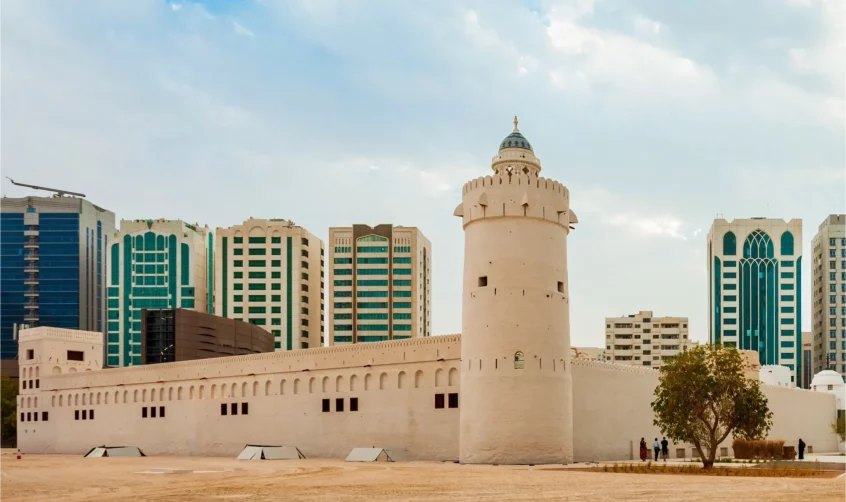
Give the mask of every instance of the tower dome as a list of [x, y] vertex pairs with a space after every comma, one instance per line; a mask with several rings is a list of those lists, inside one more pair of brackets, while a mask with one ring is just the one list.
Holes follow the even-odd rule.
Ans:
[[518, 128], [518, 119], [516, 115], [513, 122], [514, 124], [514, 130], [507, 136], [501, 142], [499, 150], [501, 151], [508, 148], [518, 148], [534, 152], [533, 151], [531, 144], [521, 133]]
[[535, 156], [534, 151], [530, 143], [518, 129], [518, 119], [516, 115], [513, 122], [514, 126], [513, 131], [501, 141], [498, 153], [492, 158], [492, 167], [493, 171], [499, 174], [505, 174], [521, 172], [528, 175], [539, 176], [541, 169], [540, 160]]

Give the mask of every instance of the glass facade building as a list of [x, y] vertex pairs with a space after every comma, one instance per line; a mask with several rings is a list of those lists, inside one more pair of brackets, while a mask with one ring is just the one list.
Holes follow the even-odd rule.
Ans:
[[17, 355], [17, 344], [14, 339], [14, 329], [23, 325], [42, 326], [105, 332], [105, 285], [103, 280], [108, 258], [104, 253], [108, 237], [115, 231], [115, 215], [83, 199], [70, 197], [2, 198], [2, 225], [0, 231], [0, 306], [2, 310], [0, 322], [0, 350], [3, 359], [15, 359]]
[[779, 365], [788, 367], [792, 373], [792, 378], [797, 387], [802, 386], [803, 376], [801, 293], [802, 267], [802, 221], [797, 219], [787, 222], [776, 219], [752, 218], [729, 221], [719, 219], [714, 221], [708, 237], [709, 301], [709, 341], [713, 344], [720, 344], [758, 352], [760, 365]]
[[835, 371], [846, 378], [846, 214], [831, 214], [820, 224], [811, 244], [812, 250], [812, 318], [814, 374], [827, 369]]
[[106, 366], [129, 366], [142, 364], [142, 309], [169, 309], [180, 308], [207, 312], [209, 281], [207, 262], [210, 250], [207, 246], [208, 229], [173, 220], [121, 220], [121, 231], [116, 234], [109, 248], [110, 262], [107, 285], [107, 321]]
[[329, 281], [330, 303], [330, 344], [338, 344], [381, 341], [431, 336], [431, 245], [419, 229], [386, 224], [373, 227], [365, 225], [330, 228], [330, 266]]

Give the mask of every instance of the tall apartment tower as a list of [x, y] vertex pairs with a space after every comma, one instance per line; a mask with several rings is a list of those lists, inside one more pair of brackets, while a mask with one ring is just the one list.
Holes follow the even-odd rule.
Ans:
[[558, 182], [540, 177], [541, 165], [529, 142], [519, 131], [515, 116], [513, 132], [504, 139], [492, 161], [493, 175], [471, 180], [462, 188], [462, 201], [454, 211], [455, 216], [462, 218], [465, 240], [463, 291], [462, 295], [461, 394], [462, 399], [459, 429], [459, 459], [461, 463], [516, 464], [571, 463], [573, 458], [572, 379], [570, 357], [567, 239], [570, 231], [578, 220], [569, 207], [569, 190]]
[[791, 369], [793, 381], [797, 387], [802, 387], [802, 325], [801, 320], [802, 222], [799, 218], [786, 222], [779, 219], [751, 218], [728, 221], [721, 219], [714, 220], [708, 235], [709, 309], [709, 342], [758, 352], [761, 365], [782, 365]]
[[392, 340], [431, 336], [431, 286], [432, 258], [431, 243], [418, 228], [383, 224], [378, 226], [356, 225], [349, 227], [334, 227], [329, 229], [330, 257], [331, 267], [329, 272], [330, 310], [330, 344], [339, 344]]
[[208, 309], [209, 276], [208, 257], [212, 250], [207, 241], [208, 229], [176, 220], [121, 220], [119, 232], [115, 234], [109, 249], [110, 261], [108, 279], [108, 332], [106, 362], [107, 366], [130, 366], [142, 364], [142, 309], [161, 309], [184, 308], [206, 313]]
[[115, 229], [115, 214], [80, 198], [68, 197], [0, 198], [2, 221], [0, 228], [0, 310], [0, 353], [3, 361], [16, 359], [19, 345], [13, 339], [15, 326], [47, 326], [105, 333], [106, 301], [105, 279], [108, 260], [106, 249]]
[[609, 317], [605, 319], [606, 345], [605, 360], [639, 366], [660, 367], [666, 362], [697, 344], [689, 339], [688, 317], [654, 317], [653, 311], [641, 311], [636, 314], [620, 317]]
[[846, 214], [831, 214], [820, 225], [817, 233], [812, 240], [812, 323], [814, 350], [814, 374], [827, 369], [833, 370], [846, 377]]
[[284, 219], [258, 219], [250, 218], [242, 224], [216, 230], [214, 264], [214, 314], [258, 325], [273, 334], [276, 351], [313, 348], [324, 345], [323, 315], [324, 311], [324, 243], [304, 228]]

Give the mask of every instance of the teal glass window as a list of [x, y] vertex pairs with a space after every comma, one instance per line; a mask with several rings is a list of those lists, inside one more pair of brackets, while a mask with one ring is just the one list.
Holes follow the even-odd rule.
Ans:
[[729, 302], [737, 301], [737, 296], [735, 295], [725, 295], [724, 297], [724, 301]]
[[736, 284], [732, 284], [728, 283], [723, 285], [723, 289], [726, 290], [737, 290], [737, 286]]
[[736, 313], [737, 311], [737, 307], [731, 306], [726, 306], [728, 307], [724, 307], [724, 313]]
[[780, 312], [783, 313], [794, 313], [794, 307], [792, 306], [783, 306], [781, 307], [780, 308]]
[[352, 292], [350, 291], [335, 291], [334, 293], [334, 297], [341, 298], [345, 298], [352, 297]]
[[394, 257], [393, 259], [393, 263], [398, 264], [411, 264], [412, 262], [412, 258], [410, 257]]
[[785, 325], [790, 325], [794, 324], [794, 319], [792, 318], [781, 318], [780, 324]]
[[396, 331], [411, 331], [411, 325], [405, 324], [394, 324], [393, 326], [393, 330]]
[[386, 275], [388, 274], [388, 270], [386, 269], [357, 269], [357, 274], [360, 275]]
[[234, 238], [233, 242], [236, 244], [242, 244], [243, 242], [243, 237], [234, 237]]
[[793, 256], [794, 252], [794, 237], [790, 231], [785, 231], [781, 236], [781, 254], [784, 256]]
[[360, 324], [356, 326], [356, 331], [388, 331], [388, 325], [384, 324]]
[[780, 289], [783, 290], [794, 290], [794, 284], [790, 283], [784, 283], [780, 285]]
[[358, 313], [355, 317], [359, 320], [388, 320], [388, 313]]
[[272, 251], [272, 255], [277, 256], [281, 256], [281, 248], [274, 248], [270, 251]]
[[233, 273], [233, 277], [236, 279], [242, 279], [243, 277], [243, 272], [238, 271]]
[[357, 291], [356, 297], [386, 297], [388, 296], [388, 292], [386, 291]]
[[410, 313], [395, 313], [397, 312], [393, 313], [393, 319], [398, 320], [411, 320], [412, 318], [412, 314]]
[[276, 302], [281, 302], [281, 295], [272, 295], [271, 300], [271, 301]]
[[387, 242], [389, 239], [383, 236], [373, 235], [369, 235], [357, 239], [357, 242]]
[[249, 260], [248, 263], [249, 267], [266, 267], [266, 261], [264, 260]]
[[787, 261], [781, 261], [781, 266], [786, 267], [794, 267], [794, 261], [790, 260], [785, 260]]
[[794, 277], [794, 273], [792, 272], [781, 272], [780, 274], [781, 278], [789, 279], [793, 279]]
[[352, 318], [352, 314], [350, 313], [333, 313], [333, 318], [337, 320], [351, 320]]
[[243, 255], [243, 249], [241, 248], [234, 248], [233, 251], [233, 255], [239, 256]]
[[733, 318], [725, 318], [724, 320], [724, 324], [729, 325], [736, 325], [737, 323], [737, 319]]
[[395, 269], [397, 268], [393, 269], [393, 274], [396, 275], [411, 275], [411, 269], [407, 269], [401, 268], [403, 269]]
[[352, 269], [335, 269], [334, 271], [334, 275], [339, 276], [352, 275]]
[[265, 302], [266, 300], [266, 295], [248, 295], [248, 300], [251, 302]]
[[388, 247], [371, 247], [357, 247], [357, 253], [388, 253]]
[[239, 283], [235, 283], [234, 285], [233, 283], [233, 289], [236, 290], [243, 290], [243, 284]]
[[266, 237], [249, 237], [247, 241], [251, 244], [265, 244], [266, 242]]
[[352, 286], [352, 280], [334, 280], [334, 285], [337, 286]]
[[388, 302], [357, 302], [357, 308], [366, 309], [381, 309], [388, 308]]
[[234, 260], [233, 265], [235, 267], [243, 267], [243, 261], [241, 260]]
[[266, 312], [266, 307], [262, 306], [258, 306], [254, 307], [250, 306], [248, 310], [248, 313], [253, 314], [265, 314]]
[[737, 278], [737, 273], [735, 272], [725, 272], [724, 274], [724, 278], [729, 279], [733, 279]]
[[281, 319], [279, 318], [273, 318], [271, 324], [274, 325], [280, 325], [281, 327]]
[[398, 298], [411, 298], [412, 296], [412, 292], [410, 291], [393, 291], [393, 297]]
[[394, 308], [412, 308], [412, 306], [411, 302], [394, 302], [393, 305]]
[[723, 255], [730, 256], [735, 256], [737, 253], [736, 249], [737, 247], [737, 242], [735, 234], [730, 231], [724, 235], [723, 240]]
[[357, 280], [356, 282], [357, 286], [361, 286], [366, 287], [371, 286], [377, 286], [384, 287], [388, 286], [388, 280], [378, 279], [376, 280]]
[[337, 331], [352, 331], [352, 325], [346, 324], [337, 324], [335, 325], [334, 326], [334, 330]]
[[388, 257], [359, 257], [355, 260], [357, 264], [388, 264]]
[[393, 282], [393, 286], [397, 287], [410, 286], [411, 286], [412, 281], [407, 279], [394, 279]]
[[243, 312], [243, 307], [239, 306], [235, 306], [234, 308], [233, 306], [233, 313], [238, 314], [242, 314]]
[[260, 271], [252, 271], [248, 273], [248, 277], [252, 279], [262, 279], [266, 278], [266, 272]]
[[333, 261], [334, 264], [351, 264], [352, 262], [352, 258], [346, 257], [344, 258], [334, 258]]
[[729, 268], [736, 268], [737, 264], [737, 262], [735, 261], [725, 261], [724, 263], [724, 267]]
[[277, 291], [281, 290], [281, 284], [277, 283], [273, 283], [272, 285], [271, 283], [271, 290]]
[[233, 301], [236, 302], [242, 302], [243, 300], [243, 295], [234, 295], [233, 297]]
[[271, 243], [274, 244], [281, 244], [281, 237], [272, 237], [271, 239]]
[[281, 279], [281, 272], [277, 271], [272, 271], [271, 274], [271, 278], [274, 279]]
[[256, 248], [254, 249], [248, 249], [249, 253], [248, 254], [252, 256], [262, 256], [266, 255], [266, 249], [262, 248]]
[[271, 313], [276, 314], [281, 314], [281, 307], [279, 306], [272, 306], [271, 309]]
[[794, 301], [794, 296], [792, 295], [781, 295], [780, 299], [782, 300], [780, 301], [786, 301], [790, 302]]
[[334, 308], [339, 309], [347, 309], [352, 308], [352, 303], [350, 302], [334, 302]]

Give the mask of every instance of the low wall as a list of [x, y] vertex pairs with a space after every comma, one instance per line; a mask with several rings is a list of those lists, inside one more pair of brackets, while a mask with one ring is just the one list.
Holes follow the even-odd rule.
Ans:
[[[653, 438], [662, 439], [661, 431], [652, 423], [654, 416], [651, 406], [658, 381], [658, 370], [593, 361], [573, 360], [574, 460], [578, 462], [639, 459], [639, 439], [645, 437], [651, 455]], [[770, 409], [774, 416], [769, 438], [785, 440], [786, 444], [797, 444], [801, 437], [817, 453], [838, 452], [838, 441], [830, 426], [836, 415], [836, 401], [833, 395], [798, 389], [763, 385], [762, 389], [768, 400]], [[693, 455], [692, 444], [670, 444], [670, 458], [678, 458], [682, 452], [686, 459]], [[733, 456], [731, 436], [720, 446], [728, 456]]]

